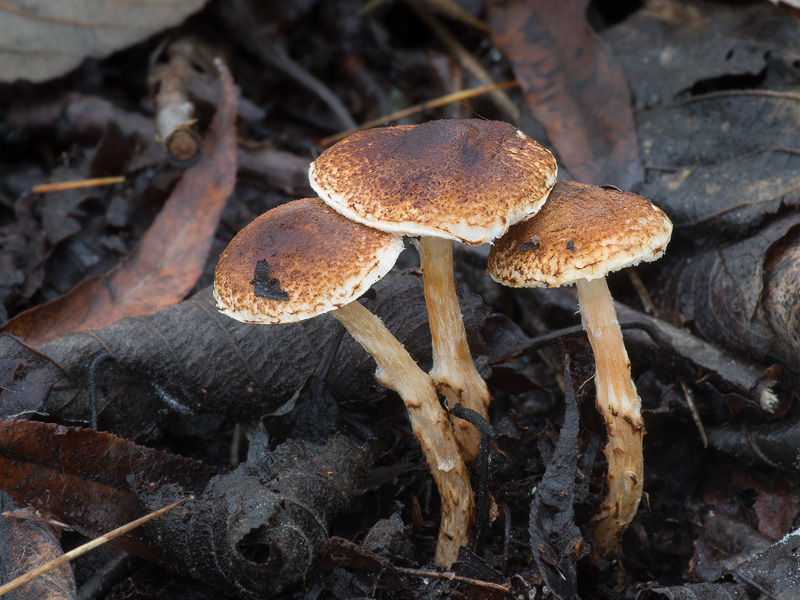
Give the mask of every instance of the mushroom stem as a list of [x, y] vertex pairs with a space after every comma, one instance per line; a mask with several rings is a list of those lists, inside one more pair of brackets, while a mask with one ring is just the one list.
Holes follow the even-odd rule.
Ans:
[[[453, 257], [452, 242], [448, 239], [423, 236], [420, 240], [419, 247], [425, 295], [432, 338], [433, 365], [430, 374], [438, 391], [446, 398], [451, 407], [459, 402], [464, 406], [475, 411], [488, 420], [488, 407], [491, 401], [487, 385], [476, 369], [467, 342], [466, 333], [456, 292], [453, 270]], [[465, 460], [471, 460], [478, 453], [480, 437], [477, 428], [461, 419], [454, 419], [455, 436]]]
[[398, 393], [406, 405], [414, 434], [418, 439], [440, 493], [441, 503], [441, 521], [435, 559], [443, 567], [448, 568], [457, 560], [460, 547], [467, 544], [470, 528], [474, 520], [475, 506], [468, 472], [457, 448], [447, 416], [439, 401], [431, 378], [423, 372], [401, 344], [389, 331], [381, 320], [355, 300], [332, 313], [375, 360], [378, 366], [376, 378], [381, 385]]
[[618, 547], [621, 536], [636, 514], [642, 493], [643, 481], [643, 462], [642, 447], [644, 428], [640, 410], [641, 402], [630, 375], [630, 365], [613, 302], [605, 277], [589, 281], [581, 279], [576, 283], [583, 324], [593, 350], [596, 364], [596, 405], [605, 422], [608, 440], [604, 453], [608, 463], [608, 492], [593, 518], [600, 521], [595, 533], [596, 552], [604, 557]]

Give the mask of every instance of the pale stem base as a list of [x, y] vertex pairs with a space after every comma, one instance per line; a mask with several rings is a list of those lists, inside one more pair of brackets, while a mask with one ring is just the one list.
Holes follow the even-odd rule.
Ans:
[[381, 385], [398, 393], [406, 405], [414, 434], [418, 439], [440, 493], [441, 501], [441, 521], [435, 559], [442, 567], [449, 568], [457, 559], [460, 547], [468, 543], [469, 531], [475, 518], [475, 506], [468, 471], [458, 450], [447, 415], [440, 404], [431, 378], [423, 372], [401, 344], [387, 329], [380, 319], [356, 301], [332, 313], [375, 360], [378, 366], [376, 378]]
[[596, 362], [596, 407], [604, 418], [608, 439], [604, 452], [608, 465], [608, 492], [593, 518], [601, 521], [595, 532], [596, 552], [604, 557], [618, 548], [621, 536], [636, 514], [642, 493], [643, 481], [643, 464], [642, 445], [644, 430], [640, 407], [641, 402], [631, 378], [629, 362], [613, 302], [605, 277], [589, 281], [578, 281], [577, 286], [583, 324], [588, 334]]
[[[464, 406], [475, 411], [488, 420], [488, 409], [491, 399], [487, 385], [476, 369], [467, 342], [467, 338], [454, 282], [452, 241], [440, 238], [421, 237], [419, 245], [425, 295], [432, 338], [433, 367], [430, 374], [438, 390], [447, 400], [450, 407], [459, 402]], [[478, 453], [480, 437], [476, 428], [462, 419], [452, 418], [455, 436], [465, 460], [471, 460]]]

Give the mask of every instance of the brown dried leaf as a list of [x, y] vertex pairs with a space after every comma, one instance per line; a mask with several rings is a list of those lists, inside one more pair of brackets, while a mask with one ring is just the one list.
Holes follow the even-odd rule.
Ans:
[[54, 2], [47, 0], [4, 0], [0, 5], [0, 39], [4, 41], [0, 47], [0, 81], [7, 82], [23, 79], [33, 82], [39, 82], [62, 75], [77, 66], [86, 58], [101, 58], [143, 40], [160, 31], [180, 23], [203, 6], [207, 0], [176, 0], [109, 2], [102, 0], [73, 0]]
[[557, 2], [546, 0], [493, 0], [489, 6], [489, 23], [493, 42], [511, 59], [515, 74], [534, 117], [543, 124], [554, 148], [573, 178], [586, 183], [615, 185], [623, 189], [633, 189], [644, 179], [627, 82], [624, 72], [602, 40], [594, 33], [584, 18], [588, 0]]
[[[90, 537], [96, 537], [142, 516], [143, 511], [132, 489], [133, 485], [153, 483], [176, 483], [188, 490], [201, 489], [216, 472], [214, 468], [195, 461], [140, 446], [109, 434], [86, 429], [69, 428], [48, 423], [0, 420], [0, 470], [3, 474], [5, 488], [18, 503], [32, 505], [54, 515], [69, 526]], [[152, 558], [158, 553], [133, 533], [130, 538], [123, 538], [115, 545], [137, 555]]]
[[120, 266], [103, 276], [87, 279], [60, 298], [20, 314], [5, 325], [2, 331], [25, 338], [30, 345], [37, 346], [57, 339], [71, 332], [104, 327], [122, 318], [147, 314], [180, 301], [189, 293], [201, 274], [209, 253], [222, 209], [234, 186], [236, 174], [236, 94], [230, 73], [225, 69], [221, 72], [224, 88], [223, 99], [203, 147], [203, 157], [197, 165], [186, 171], [156, 220], [142, 238], [138, 247]]
[[800, 510], [800, 490], [783, 479], [763, 472], [757, 467], [748, 469], [740, 465], [732, 474], [733, 482], [742, 489], [752, 491], [756, 498], [750, 510], [757, 518], [757, 529], [760, 534], [771, 541], [777, 541], [792, 531], [794, 519]]
[[[3, 560], [0, 560], [0, 584], [4, 584], [63, 554], [57, 529], [44, 522], [28, 519], [0, 516], [0, 545], [3, 549]], [[76, 597], [75, 582], [70, 565], [65, 564], [31, 581], [16, 591], [13, 600], [69, 600]], [[17, 507], [9, 495], [0, 490], [0, 512], [12, 511]]]

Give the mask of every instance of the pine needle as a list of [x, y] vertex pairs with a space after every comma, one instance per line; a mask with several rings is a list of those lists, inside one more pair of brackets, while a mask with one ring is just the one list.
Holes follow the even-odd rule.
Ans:
[[91, 550], [106, 543], [115, 538], [125, 534], [150, 520], [167, 512], [195, 497], [190, 496], [180, 501], [158, 510], [109, 532], [70, 551], [53, 560], [47, 562], [21, 576], [16, 578], [0, 587], [0, 596], [22, 585], [47, 572], [54, 569]]

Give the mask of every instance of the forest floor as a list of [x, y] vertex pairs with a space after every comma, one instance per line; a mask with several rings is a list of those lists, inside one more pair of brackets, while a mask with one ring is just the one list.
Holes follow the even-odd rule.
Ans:
[[[269, 597], [292, 599], [399, 598], [800, 598], [800, 413], [795, 402], [800, 385], [800, 129], [800, 12], [767, 2], [478, 0], [186, 2], [184, 8], [136, 1], [95, 21], [89, 0], [73, 15], [0, 8], [0, 33], [14, 44], [0, 44], [0, 498], [2, 508], [0, 584], [90, 539], [189, 495], [191, 502], [13, 592], [15, 598], [147, 599]], [[650, 199], [670, 216], [675, 228], [664, 258], [610, 275], [644, 418], [644, 497], [617, 550], [602, 558], [594, 550], [594, 515], [606, 489], [605, 428], [595, 406], [594, 361], [571, 288], [514, 290], [493, 282], [485, 272], [488, 246], [455, 245], [455, 270], [470, 348], [494, 398], [479, 457], [469, 466], [480, 515], [457, 562], [447, 571], [433, 561], [440, 516], [439, 495], [398, 397], [376, 384], [374, 361], [328, 316], [289, 326], [245, 325], [217, 313], [210, 291], [218, 258], [234, 235], [260, 214], [295, 199], [315, 196], [307, 177], [310, 161], [357, 128], [463, 118], [508, 121], [554, 152], [560, 179], [626, 189]], [[431, 340], [416, 248], [409, 242], [393, 272], [364, 297], [425, 371], [431, 367]], [[62, 184], [96, 178], [117, 178], [74, 189]]]

